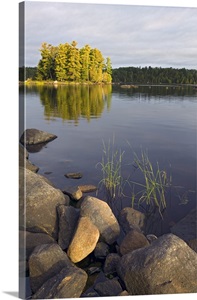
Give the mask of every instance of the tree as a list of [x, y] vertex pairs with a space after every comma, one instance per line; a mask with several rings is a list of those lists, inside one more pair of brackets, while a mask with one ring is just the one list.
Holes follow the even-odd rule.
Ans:
[[58, 48], [51, 45], [52, 44], [43, 43], [41, 46], [40, 53], [41, 51], [41, 60], [39, 61], [38, 68], [38, 75], [37, 75], [40, 79], [45, 80], [50, 79], [54, 80], [55, 78], [55, 57], [57, 49]]

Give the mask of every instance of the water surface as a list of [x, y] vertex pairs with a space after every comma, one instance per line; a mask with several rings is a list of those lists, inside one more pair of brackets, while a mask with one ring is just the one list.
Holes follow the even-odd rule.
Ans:
[[[165, 169], [167, 173], [172, 175], [173, 186], [177, 186], [168, 195], [168, 205], [164, 217], [164, 221], [160, 222], [161, 230], [165, 232], [169, 231], [169, 224], [176, 222], [188, 213], [196, 204], [196, 156], [196, 141], [197, 109], [196, 92], [193, 88], [171, 87], [144, 87], [125, 89], [118, 86], [60, 86], [56, 87], [50, 86], [27, 86], [25, 93], [25, 114], [26, 128], [35, 128], [56, 134], [58, 138], [44, 146], [39, 152], [30, 153], [29, 159], [40, 168], [38, 172], [49, 178], [58, 188], [63, 189], [67, 186], [79, 184], [98, 184], [102, 177], [101, 171], [96, 164], [102, 160], [103, 140], [105, 144], [114, 139], [114, 147], [124, 152], [122, 167], [122, 177], [141, 181], [139, 173], [135, 171], [132, 164], [133, 160], [133, 151], [140, 155], [142, 149], [147, 151], [150, 160], [155, 167], [158, 161], [160, 169]], [[78, 181], [65, 178], [64, 174], [69, 172], [83, 172], [83, 178]], [[131, 204], [131, 191], [127, 185], [125, 192], [128, 198], [122, 199], [122, 205], [127, 206]], [[24, 95], [21, 87], [20, 96]], [[188, 204], [180, 204], [185, 201]], [[153, 231], [158, 232], [156, 227]]]

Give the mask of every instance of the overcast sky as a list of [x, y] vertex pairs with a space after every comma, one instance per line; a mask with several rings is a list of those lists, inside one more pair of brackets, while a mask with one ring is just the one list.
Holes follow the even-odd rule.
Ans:
[[113, 68], [124, 66], [149, 66], [168, 67], [196, 69], [197, 65], [197, 8], [185, 7], [138, 6], [132, 5], [89, 4], [52, 2], [33, 2], [29, 1], [25, 3], [25, 32], [26, 66], [36, 66], [40, 58], [39, 49], [43, 41], [56, 46], [62, 43], [70, 43], [74, 40], [78, 42], [79, 49], [88, 43], [93, 48], [97, 48], [102, 52], [103, 56], [111, 58]]

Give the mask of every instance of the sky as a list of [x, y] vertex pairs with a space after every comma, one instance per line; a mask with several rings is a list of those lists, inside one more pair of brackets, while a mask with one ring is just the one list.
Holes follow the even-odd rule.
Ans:
[[62, 43], [70, 43], [75, 40], [80, 48], [87, 44], [100, 50], [105, 58], [110, 57], [113, 68], [130, 66], [141, 67], [147, 66], [158, 67], [168, 67], [196, 69], [197, 65], [197, 7], [158, 6], [140, 5], [80, 3], [26, 1], [25, 4], [25, 66], [37, 66], [41, 56], [39, 50], [43, 41], [56, 46]]

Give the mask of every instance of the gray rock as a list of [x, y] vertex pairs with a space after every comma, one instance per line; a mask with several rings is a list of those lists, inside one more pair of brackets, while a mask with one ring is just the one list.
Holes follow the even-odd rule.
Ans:
[[24, 145], [33, 145], [48, 142], [53, 140], [57, 138], [57, 136], [53, 134], [43, 131], [35, 129], [26, 129], [22, 135], [20, 139], [20, 142]]
[[172, 234], [167, 234], [160, 237], [156, 240], [148, 247], [139, 249], [127, 254], [122, 257], [118, 266], [118, 274], [123, 281], [129, 294], [138, 295], [161, 294], [188, 293], [193, 293], [197, 292], [197, 286], [196, 282], [197, 274], [197, 254], [192, 250], [189, 247], [183, 240]]
[[107, 279], [103, 282], [100, 282], [95, 285], [94, 288], [97, 293], [101, 296], [117, 296], [123, 291], [121, 286], [117, 279]]
[[88, 217], [80, 217], [74, 236], [69, 246], [67, 253], [72, 262], [76, 263], [82, 260], [86, 257], [92, 252], [93, 252], [95, 248], [99, 238], [100, 234], [99, 235], [99, 231], [97, 228]]
[[26, 231], [19, 231], [19, 242], [20, 240], [19, 247], [19, 258], [21, 253], [23, 257], [23, 249], [25, 246], [25, 258], [28, 259], [31, 254], [36, 247], [43, 244], [49, 244], [56, 243], [56, 241], [50, 236], [44, 233], [34, 233]]
[[57, 240], [58, 227], [57, 212], [57, 206], [61, 204], [66, 204], [65, 195], [59, 190], [54, 188], [50, 185], [40, 176], [27, 169], [24, 173], [24, 168], [20, 168], [19, 171], [19, 224], [21, 229], [26, 230], [31, 232], [44, 233], [48, 234]]
[[144, 232], [146, 224], [146, 216], [142, 213], [130, 207], [126, 207], [122, 209], [119, 215], [118, 220], [121, 227], [125, 233], [126, 235], [131, 229], [135, 229], [141, 232], [141, 231]]
[[104, 266], [103, 270], [105, 274], [112, 274], [116, 272], [117, 271], [117, 267], [120, 261], [120, 257], [121, 258], [117, 253], [110, 253], [106, 258], [104, 265]]
[[106, 257], [109, 253], [109, 245], [105, 244], [107, 243], [102, 242], [98, 242], [94, 251], [94, 255], [96, 258], [100, 258], [101, 259]]
[[191, 210], [189, 214], [188, 214], [176, 224], [172, 227], [171, 228], [171, 232], [179, 237], [185, 241], [188, 241], [193, 239], [197, 239], [197, 212], [196, 208], [192, 210]]
[[35, 299], [43, 299], [72, 298], [79, 298], [81, 295], [86, 284], [87, 280], [87, 276], [86, 272], [81, 269], [75, 267], [69, 268], [65, 267], [67, 268], [64, 268], [53, 277], [51, 278], [43, 284], [39, 290], [34, 294], [32, 298]]
[[72, 200], [76, 200], [77, 201], [81, 199], [83, 195], [82, 192], [78, 186], [71, 186], [73, 187], [68, 187], [63, 190], [63, 193], [69, 196]]
[[81, 177], [83, 176], [82, 173], [77, 172], [73, 172], [71, 173], [66, 173], [64, 176], [68, 178], [77, 179], [83, 178]]
[[88, 193], [93, 192], [97, 190], [97, 187], [93, 185], [80, 185], [78, 186], [79, 188], [82, 192], [83, 193]]
[[59, 222], [58, 241], [58, 243], [63, 250], [67, 249], [71, 241], [75, 231], [76, 227], [78, 223], [79, 215], [79, 210], [78, 210], [71, 206], [59, 205], [57, 209]]
[[34, 293], [40, 289], [43, 284], [51, 278], [59, 273], [65, 267], [69, 269], [70, 268], [74, 266], [70, 261], [67, 256], [65, 252], [63, 252], [59, 245], [55, 244], [42, 244], [44, 245], [37, 246], [34, 250], [29, 259], [30, 284], [33, 292]]
[[187, 243], [189, 247], [197, 253], [197, 239], [192, 239], [194, 240], [189, 240]]
[[118, 237], [120, 233], [120, 228], [116, 218], [115, 217], [111, 209], [106, 202], [105, 202], [94, 197], [87, 196], [84, 200], [81, 205], [80, 215], [89, 217], [93, 223], [98, 229], [100, 233], [102, 239], [109, 245], [114, 243]]
[[120, 245], [120, 249], [119, 250], [121, 255], [124, 255], [135, 250], [140, 248], [149, 246], [149, 243], [145, 236], [137, 230], [133, 229], [127, 233], [122, 242]]
[[38, 173], [39, 168], [30, 162], [28, 158], [29, 156], [29, 155], [26, 149], [20, 144], [19, 145], [19, 166], [25, 168], [26, 168], [36, 173], [37, 171]]

